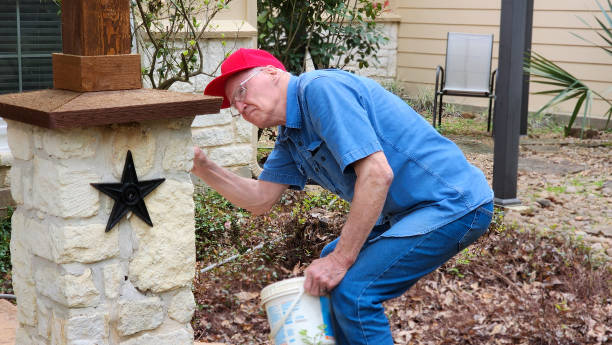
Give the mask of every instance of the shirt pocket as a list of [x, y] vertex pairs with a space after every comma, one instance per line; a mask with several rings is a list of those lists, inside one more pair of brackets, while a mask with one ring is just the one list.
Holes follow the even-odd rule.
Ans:
[[[339, 179], [335, 178], [333, 165], [336, 164], [331, 154], [324, 143], [323, 141], [317, 140], [308, 144], [305, 149], [304, 155], [306, 163], [311, 171], [312, 173], [312, 178], [323, 187], [339, 195], [340, 191], [337, 186]], [[339, 175], [339, 167], [335, 170], [337, 170]]]

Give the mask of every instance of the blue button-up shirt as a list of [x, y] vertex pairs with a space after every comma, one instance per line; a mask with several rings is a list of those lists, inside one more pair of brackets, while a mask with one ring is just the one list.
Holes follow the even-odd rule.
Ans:
[[378, 224], [390, 222], [391, 226], [382, 236], [410, 236], [426, 233], [456, 220], [481, 205], [492, 200], [493, 194], [482, 172], [468, 162], [460, 150], [453, 142], [442, 136], [405, 102], [372, 80], [339, 70], [319, 70], [291, 77], [287, 92], [286, 124], [280, 127], [274, 149], [269, 156], [258, 179], [288, 185], [292, 188], [303, 189], [308, 178], [350, 202], [353, 198], [356, 176], [351, 164], [376, 152], [383, 151], [394, 174]]

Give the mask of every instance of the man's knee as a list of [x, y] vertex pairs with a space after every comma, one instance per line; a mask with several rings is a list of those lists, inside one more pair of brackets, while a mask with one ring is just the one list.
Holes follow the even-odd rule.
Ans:
[[343, 318], [351, 320], [355, 320], [358, 316], [358, 301], [359, 297], [357, 292], [352, 287], [343, 280], [340, 284], [333, 289], [330, 293], [332, 308], [337, 316], [341, 316]]

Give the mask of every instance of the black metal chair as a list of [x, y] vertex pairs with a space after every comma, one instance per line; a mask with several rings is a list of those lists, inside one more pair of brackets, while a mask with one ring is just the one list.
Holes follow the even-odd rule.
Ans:
[[491, 131], [492, 103], [495, 97], [494, 90], [496, 69], [491, 73], [493, 34], [486, 35], [448, 32], [447, 38], [445, 69], [437, 65], [436, 75], [432, 126], [436, 128], [436, 117], [438, 117], [438, 126], [441, 126], [443, 99], [444, 95], [476, 97], [489, 97], [489, 105], [487, 123], [487, 131]]

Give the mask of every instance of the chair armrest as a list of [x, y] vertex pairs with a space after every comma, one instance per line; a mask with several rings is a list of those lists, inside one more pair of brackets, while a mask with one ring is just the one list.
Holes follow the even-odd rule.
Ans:
[[492, 72], [491, 76], [490, 89], [490, 95], [491, 97], [495, 97], [494, 89], [495, 85], [495, 78], [497, 71], [497, 69], [496, 69]]
[[[435, 92], [437, 93], [443, 89], [444, 87], [445, 82], [444, 75], [444, 68], [441, 66], [439, 64], [436, 68], [435, 87]], [[439, 89], [438, 85], [440, 85]]]

